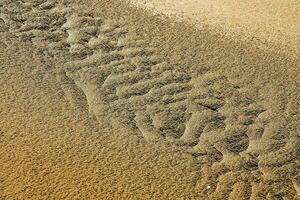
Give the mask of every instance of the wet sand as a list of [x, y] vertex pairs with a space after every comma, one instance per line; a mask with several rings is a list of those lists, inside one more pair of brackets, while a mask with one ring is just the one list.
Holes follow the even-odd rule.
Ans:
[[[206, 199], [297, 199], [299, 195], [299, 58], [296, 47], [297, 39], [284, 43], [278, 35], [273, 37], [281, 43], [259, 40], [254, 43], [231, 34], [233, 30], [220, 28], [220, 33], [210, 26], [197, 27], [194, 21], [180, 21], [149, 11], [134, 7], [123, 1], [98, 0], [90, 1], [35, 1], [17, 2], [8, 0], [1, 4], [1, 55], [0, 78], [1, 88], [0, 151], [2, 155], [0, 169], [0, 197], [4, 199]], [[153, 4], [160, 11], [166, 10]], [[286, 33], [294, 34], [286, 28]], [[249, 35], [256, 35], [249, 30]], [[246, 26], [250, 25], [241, 21]]]

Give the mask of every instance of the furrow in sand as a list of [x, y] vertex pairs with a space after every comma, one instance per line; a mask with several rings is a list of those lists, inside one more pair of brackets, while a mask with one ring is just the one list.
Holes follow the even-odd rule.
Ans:
[[[124, 123], [134, 131], [139, 131], [142, 137], [147, 141], [171, 140], [176, 143], [181, 143], [193, 148], [194, 156], [198, 153], [209, 155], [212, 148], [216, 149], [222, 155], [222, 159], [214, 161], [210, 165], [218, 164], [230, 169], [237, 161], [245, 165], [249, 162], [244, 158], [243, 153], [248, 155], [249, 138], [248, 133], [258, 117], [265, 109], [253, 100], [240, 94], [240, 87], [231, 83], [226, 77], [217, 72], [209, 71], [205, 73], [178, 73], [176, 67], [163, 67], [169, 64], [159, 65], [165, 61], [148, 62], [152, 58], [159, 57], [159, 53], [152, 48], [147, 53], [143, 49], [150, 49], [139, 40], [139, 48], [128, 46], [123, 41], [122, 48], [114, 48], [100, 47], [104, 40], [97, 41], [103, 34], [112, 29], [106, 28], [106, 32], [101, 30], [101, 25], [98, 34], [85, 43], [92, 45], [92, 53], [81, 60], [76, 58], [66, 63], [66, 68], [74, 79], [87, 89], [97, 88], [97, 94], [90, 92], [86, 95], [92, 95], [94, 99], [103, 103], [93, 103], [90, 108], [95, 115], [116, 119], [121, 123]], [[105, 34], [105, 41], [114, 41], [114, 44], [119, 44], [119, 39], [125, 41], [126, 35]], [[229, 197], [232, 188], [223, 194]], [[103, 70], [107, 70], [105, 77], [103, 77]], [[232, 156], [237, 160], [232, 164]], [[221, 194], [220, 189], [216, 189], [216, 193]], [[101, 82], [97, 81], [98, 77], [102, 77]], [[121, 60], [115, 55], [122, 55]], [[126, 60], [126, 65], [123, 65], [122, 60]], [[105, 55], [111, 59], [104, 59]], [[69, 70], [73, 65], [74, 69]]]

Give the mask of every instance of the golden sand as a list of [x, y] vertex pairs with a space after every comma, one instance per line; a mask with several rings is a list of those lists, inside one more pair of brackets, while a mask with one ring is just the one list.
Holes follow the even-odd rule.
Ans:
[[262, 46], [266, 43], [272, 43], [272, 45], [282, 44], [296, 50], [299, 54], [300, 42], [300, 4], [299, 0], [288, 0], [284, 1], [278, 0], [269, 0], [259, 1], [261, 0], [250, 1], [240, 0], [242, 1], [219, 0], [204, 0], [200, 1], [190, 0], [129, 0], [127, 1], [134, 5], [158, 13], [162, 13], [175, 19], [187, 22], [192, 24], [201, 30], [206, 26], [208, 26], [216, 31], [226, 31], [227, 34], [241, 40], [254, 42], [255, 45]]
[[[178, 4], [167, 1], [148, 1], [146, 7], [139, 1], [130, 1], [140, 7], [187, 18], [180, 21], [155, 12], [134, 7], [126, 1], [97, 0], [83, 1], [28, 0], [24, 2], [5, 0], [0, 6], [0, 82], [1, 86], [0, 121], [0, 199], [214, 199], [299, 199], [299, 154], [300, 150], [299, 109], [299, 85], [300, 63], [297, 53], [297, 21], [291, 16], [296, 16], [297, 1], [269, 2], [278, 12], [274, 13], [264, 5], [265, 18], [256, 23], [258, 9], [242, 2], [239, 8], [227, 1], [202, 2], [208, 9], [200, 15], [195, 15], [197, 2]], [[189, 18], [193, 15], [198, 21], [203, 15], [207, 17], [202, 23], [206, 25], [199, 28], [199, 22]], [[245, 27], [242, 37], [232, 27]], [[282, 4], [292, 10], [286, 15]], [[273, 22], [280, 15], [281, 20], [276, 26]], [[285, 36], [267, 31], [277, 32], [283, 31]], [[250, 37], [260, 38], [254, 43]], [[290, 24], [286, 29], [281, 24]], [[247, 13], [240, 12], [249, 9]]]

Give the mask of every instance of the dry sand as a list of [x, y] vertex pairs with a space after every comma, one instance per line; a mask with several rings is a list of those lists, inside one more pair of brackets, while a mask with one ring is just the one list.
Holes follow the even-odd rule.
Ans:
[[129, 0], [127, 1], [134, 5], [158, 13], [162, 13], [175, 19], [191, 23], [199, 29], [202, 29], [207, 26], [215, 31], [225, 31], [227, 35], [232, 36], [241, 40], [251, 42], [258, 46], [269, 48], [265, 43], [272, 43], [272, 45], [283, 45], [292, 49], [299, 54], [300, 42], [300, 0], [288, 0], [284, 1], [280, 0], [260, 0], [248, 1], [242, 0], [238, 1], [224, 0], [142, 0]]
[[[299, 109], [299, 80], [300, 62], [297, 53], [297, 31], [290, 26], [297, 28], [296, 13], [299, 3], [288, 1], [290, 14], [285, 14], [279, 1], [272, 2], [280, 12], [282, 24], [291, 23], [287, 28], [272, 23], [278, 15], [269, 14], [253, 27], [257, 9], [242, 3], [240, 9], [229, 9], [235, 5], [226, 1], [223, 8], [219, 1], [206, 2], [210, 9], [195, 17], [196, 21], [190, 18], [196, 9], [189, 9], [198, 3], [177, 4], [167, 0], [163, 6], [160, 1], [148, 1], [146, 6], [150, 11], [133, 7], [126, 1], [98, 0], [82, 1], [29, 0], [25, 1], [5, 0], [0, 3], [0, 53], [1, 57], [0, 74], [1, 92], [0, 113], [0, 199], [7, 199], [298, 199], [300, 194], [299, 154], [300, 150]], [[184, 17], [181, 21], [158, 14], [151, 9], [167, 14], [165, 6], [172, 7], [172, 15]], [[233, 27], [245, 26], [242, 37]], [[204, 14], [206, 26], [199, 27], [199, 21]], [[269, 30], [284, 31], [284, 35], [268, 33]], [[145, 8], [142, 1], [130, 1]], [[227, 11], [223, 15], [216, 11], [221, 8]], [[241, 14], [244, 9], [249, 9], [249, 14]], [[224, 17], [229, 24], [219, 23]], [[261, 38], [255, 42], [246, 38]], [[232, 19], [241, 15], [237, 23]]]

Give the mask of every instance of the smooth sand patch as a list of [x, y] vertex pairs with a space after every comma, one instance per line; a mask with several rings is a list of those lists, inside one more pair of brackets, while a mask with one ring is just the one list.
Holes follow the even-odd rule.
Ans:
[[289, 0], [285, 1], [277, 0], [251, 1], [209, 0], [201, 0], [197, 1], [193, 0], [141, 0], [128, 0], [133, 4], [139, 7], [168, 15], [195, 25], [200, 29], [206, 26], [209, 26], [217, 31], [225, 31], [233, 37], [248, 41], [256, 42], [256, 44], [266, 43], [283, 44], [295, 50], [295, 48], [299, 54], [300, 28], [300, 2], [297, 0]]

